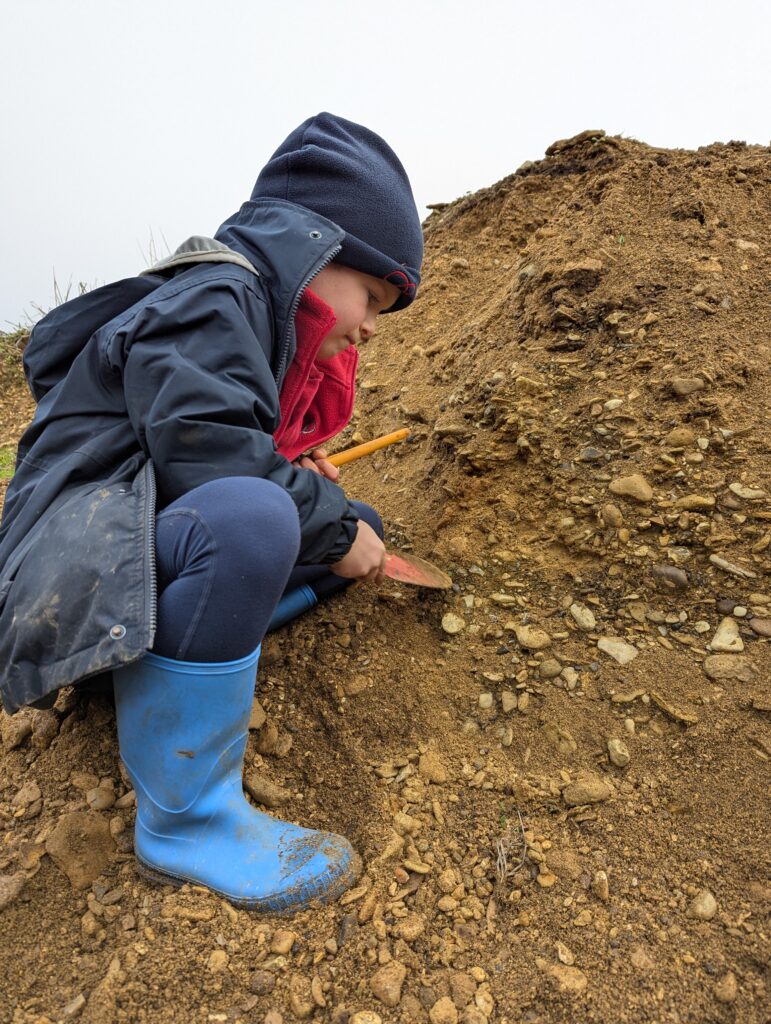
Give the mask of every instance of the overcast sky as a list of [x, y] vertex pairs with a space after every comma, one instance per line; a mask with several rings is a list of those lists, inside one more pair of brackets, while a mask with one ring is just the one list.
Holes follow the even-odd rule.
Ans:
[[290, 130], [307, 117], [324, 109], [366, 124], [388, 139], [408, 170], [419, 208], [492, 184], [528, 160], [540, 159], [550, 142], [591, 127], [624, 134], [658, 146], [689, 148], [734, 138], [769, 145], [771, 4], [764, 0], [439, 0], [377, 3], [332, 0], [0, 0], [2, 64], [0, 199], [3, 244], [0, 253], [0, 330], [54, 304], [53, 277], [61, 287], [99, 284], [141, 271], [155, 248], [159, 258], [191, 234], [209, 234], [248, 197], [260, 167]]

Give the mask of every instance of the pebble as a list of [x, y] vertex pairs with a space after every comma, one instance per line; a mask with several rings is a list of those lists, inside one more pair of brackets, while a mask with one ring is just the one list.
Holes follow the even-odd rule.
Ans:
[[602, 508], [602, 518], [606, 525], [612, 528], [620, 528], [623, 524], [623, 515], [618, 506], [612, 503], [606, 503]]
[[462, 618], [453, 612], [448, 612], [443, 616], [441, 624], [444, 632], [450, 635], [455, 635], [465, 629], [466, 624]]
[[248, 727], [249, 731], [257, 731], [262, 727], [266, 720], [267, 716], [259, 700], [255, 697], [253, 700]]
[[57, 866], [69, 879], [74, 888], [80, 890], [88, 888], [105, 869], [111, 861], [115, 848], [108, 821], [96, 812], [76, 812], [62, 815], [46, 841], [46, 851]]
[[530, 650], [541, 650], [547, 647], [551, 644], [551, 636], [543, 630], [529, 625], [515, 625], [515, 631], [518, 643], [524, 648]]
[[91, 809], [95, 811], [100, 811], [109, 809], [114, 806], [116, 799], [114, 789], [102, 785], [90, 790], [86, 794], [86, 801]]
[[607, 746], [609, 758], [612, 764], [618, 767], [624, 767], [629, 764], [630, 756], [629, 751], [623, 741], [619, 739], [612, 738], [608, 740]]
[[715, 497], [696, 494], [690, 494], [677, 499], [673, 506], [677, 509], [684, 511], [706, 511], [714, 508], [716, 501]]
[[484, 710], [489, 709], [494, 705], [494, 698], [492, 693], [487, 692], [480, 694], [478, 701], [479, 708]]
[[651, 570], [655, 578], [663, 583], [671, 589], [684, 589], [688, 587], [689, 583], [689, 578], [686, 572], [678, 567], [667, 565], [654, 565]]
[[349, 1018], [349, 1024], [382, 1024], [382, 1019], [376, 1012], [369, 1010], [363, 1010], [355, 1013]]
[[561, 674], [562, 670], [562, 665], [556, 658], [546, 658], [539, 666], [539, 674], [542, 679], [550, 679], [555, 678]]
[[281, 806], [291, 799], [291, 792], [255, 771], [247, 773], [244, 778], [244, 788], [256, 802], [270, 808]]
[[591, 610], [579, 602], [575, 602], [570, 605], [569, 611], [574, 620], [582, 630], [590, 631], [595, 629], [596, 625], [596, 620], [594, 615]]
[[430, 749], [420, 756], [418, 764], [418, 771], [430, 782], [436, 784], [442, 784], [448, 781], [448, 772], [436, 751]]
[[608, 902], [609, 898], [609, 886], [607, 873], [603, 870], [598, 870], [595, 874], [592, 881], [592, 890], [595, 896], [603, 902]]
[[415, 913], [411, 913], [397, 922], [394, 929], [396, 935], [408, 943], [413, 942], [422, 935], [425, 930], [426, 924], [425, 919], [421, 914]]
[[691, 394], [704, 390], [706, 386], [704, 379], [695, 377], [673, 377], [671, 381], [671, 388], [675, 395], [682, 397], [686, 397]]
[[458, 1012], [456, 1007], [451, 998], [447, 996], [443, 996], [434, 1003], [429, 1012], [429, 1017], [432, 1024], [457, 1024], [458, 1020]]
[[12, 875], [0, 875], [0, 913], [14, 902], [21, 892], [27, 880], [27, 876], [22, 872], [18, 872]]
[[628, 476], [618, 477], [612, 480], [609, 485], [610, 492], [616, 495], [631, 498], [640, 502], [649, 502], [653, 497], [653, 491], [650, 485], [644, 477], [640, 474], [633, 474]]
[[568, 994], [579, 994], [587, 988], [588, 982], [587, 976], [577, 967], [560, 964], [549, 966], [546, 972], [547, 976], [556, 984], [559, 991]]
[[291, 950], [297, 937], [293, 931], [280, 929], [275, 932], [270, 945], [271, 952], [282, 955], [288, 954]]
[[712, 893], [706, 889], [701, 889], [691, 902], [687, 912], [688, 917], [706, 921], [712, 920], [717, 912], [717, 903]]
[[561, 795], [568, 806], [577, 806], [605, 801], [612, 795], [612, 789], [603, 779], [596, 775], [587, 775], [585, 778], [572, 782], [565, 786]]
[[631, 735], [635, 735], [636, 728], [634, 719], [628, 717], [624, 719], [624, 727], [627, 734]]
[[229, 961], [229, 957], [226, 951], [221, 949], [217, 949], [212, 952], [209, 957], [207, 963], [208, 970], [213, 973], [219, 973], [227, 968]]
[[22, 745], [27, 738], [31, 735], [33, 727], [33, 711], [28, 708], [24, 708], [11, 717], [5, 714], [0, 714], [0, 734], [2, 738], [3, 745], [6, 750], [12, 750]]
[[639, 655], [639, 650], [635, 647], [618, 638], [610, 637], [601, 637], [597, 643], [598, 648], [616, 661], [619, 665], [626, 665]]
[[735, 1001], [738, 994], [738, 989], [737, 980], [733, 972], [729, 971], [720, 978], [715, 984], [713, 990], [716, 999], [721, 1003], [727, 1004]]
[[557, 942], [556, 946], [556, 950], [559, 961], [563, 964], [569, 966], [573, 966], [575, 962], [575, 957], [572, 951], [563, 942]]
[[501, 706], [504, 713], [509, 713], [517, 708], [517, 695], [511, 691], [505, 689], [501, 694]]
[[740, 483], [733, 483], [729, 485], [729, 490], [736, 496], [745, 500], [752, 501], [761, 500], [767, 496], [767, 492], [762, 489], [748, 487]]
[[744, 650], [744, 644], [739, 634], [738, 626], [734, 618], [730, 617], [725, 617], [721, 621], [709, 646], [714, 652], [739, 653]]
[[370, 980], [370, 987], [374, 995], [385, 1005], [389, 1007], [394, 1007], [398, 1005], [401, 999], [401, 991], [407, 972], [405, 966], [397, 961], [393, 960], [378, 970]]
[[695, 435], [693, 431], [686, 427], [676, 427], [667, 433], [663, 439], [666, 447], [673, 448], [687, 447], [693, 444], [695, 440]]
[[21, 808], [25, 809], [41, 800], [42, 794], [39, 785], [34, 781], [29, 781], [20, 788], [11, 800], [11, 805], [16, 808]]
[[256, 970], [251, 973], [249, 980], [249, 991], [256, 995], [265, 995], [270, 993], [274, 988], [276, 981], [276, 977], [272, 972], [265, 970]]
[[771, 618], [764, 618], [755, 616], [755, 617], [749, 619], [748, 624], [751, 630], [759, 636], [767, 638], [771, 638]]
[[734, 680], [745, 683], [751, 682], [756, 671], [751, 662], [745, 657], [726, 654], [709, 655], [703, 662], [703, 667], [708, 677], [716, 681], [723, 681]]

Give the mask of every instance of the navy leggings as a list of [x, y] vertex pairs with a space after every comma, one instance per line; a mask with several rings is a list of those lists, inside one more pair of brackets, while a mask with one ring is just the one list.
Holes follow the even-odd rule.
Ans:
[[[158, 580], [158, 623], [153, 652], [173, 659], [206, 663], [236, 660], [252, 652], [263, 639], [281, 595], [303, 585], [311, 588], [320, 599], [343, 589], [353, 581], [336, 576], [324, 565], [295, 566], [301, 538], [296, 507], [285, 490], [264, 479], [231, 476], [206, 483], [173, 502], [158, 515], [156, 523], [156, 560]], [[376, 512], [364, 503], [353, 502], [359, 515], [383, 537], [382, 523]]]

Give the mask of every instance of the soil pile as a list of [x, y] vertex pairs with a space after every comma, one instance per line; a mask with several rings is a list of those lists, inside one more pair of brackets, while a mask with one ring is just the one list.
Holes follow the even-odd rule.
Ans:
[[[344, 470], [345, 489], [381, 509], [390, 546], [434, 559], [454, 577], [448, 594], [360, 587], [268, 639], [258, 676], [256, 713], [247, 756], [247, 790], [283, 817], [347, 834], [365, 858], [364, 878], [337, 904], [284, 919], [252, 916], [195, 887], [156, 889], [135, 875], [131, 851], [133, 797], [119, 763], [112, 708], [106, 696], [64, 692], [53, 710], [2, 717], [0, 915], [6, 997], [0, 1019], [26, 1024], [77, 1018], [84, 1021], [421, 1022], [766, 1021], [771, 1010], [768, 987], [771, 608], [771, 475], [768, 470], [771, 309], [769, 303], [770, 150], [733, 143], [688, 152], [660, 150], [593, 131], [563, 141], [492, 188], [435, 209], [426, 223], [426, 279], [416, 304], [384, 325], [364, 352], [359, 409], [340, 446], [409, 424], [411, 440]], [[15, 351], [4, 352], [0, 442], [14, 442], [28, 410]]]

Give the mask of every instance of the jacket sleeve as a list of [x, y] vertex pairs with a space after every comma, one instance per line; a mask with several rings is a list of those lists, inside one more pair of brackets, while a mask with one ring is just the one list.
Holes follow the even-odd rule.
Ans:
[[279, 401], [270, 363], [271, 331], [261, 330], [268, 338], [258, 338], [254, 324], [270, 325], [263, 297], [226, 275], [207, 279], [206, 286], [186, 287], [146, 307], [108, 344], [108, 360], [113, 370], [122, 363], [127, 411], [141, 445], [154, 464], [163, 505], [211, 480], [231, 476], [253, 476], [270, 480], [288, 492], [297, 507], [301, 531], [300, 564], [335, 563], [349, 550], [356, 534], [358, 516], [339, 486], [317, 474], [296, 468], [276, 451], [272, 435], [279, 419]]

